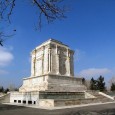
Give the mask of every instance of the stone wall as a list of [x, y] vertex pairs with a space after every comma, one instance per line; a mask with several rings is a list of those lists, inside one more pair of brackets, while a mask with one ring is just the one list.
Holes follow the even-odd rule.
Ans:
[[55, 100], [62, 99], [84, 99], [85, 97], [85, 96], [84, 92], [48, 92], [44, 91], [46, 92], [39, 92], [39, 99], [57, 99]]
[[23, 92], [25, 93], [21, 92], [11, 92], [10, 99], [10, 103], [23, 104], [28, 104], [29, 101], [31, 101], [31, 104], [34, 104], [35, 101], [35, 104], [38, 104], [39, 100], [39, 92]]

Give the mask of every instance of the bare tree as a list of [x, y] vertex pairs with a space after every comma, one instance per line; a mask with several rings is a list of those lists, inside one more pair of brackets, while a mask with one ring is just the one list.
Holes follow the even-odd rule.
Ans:
[[[64, 6], [62, 7], [58, 4], [63, 1], [65, 0], [30, 0], [32, 3], [34, 7], [35, 5], [37, 9], [35, 9], [40, 11], [39, 17], [38, 15], [39, 19], [39, 24], [41, 24], [41, 19], [42, 15], [45, 16], [46, 20], [47, 18], [48, 23], [49, 23], [57, 19], [65, 18], [65, 14], [64, 16], [65, 10], [66, 10]], [[0, 0], [0, 19], [8, 19], [9, 22], [12, 22], [10, 21], [10, 17], [12, 14], [14, 9], [17, 4], [16, 3], [17, 0]]]
[[8, 39], [14, 35], [16, 30], [13, 30], [13, 33], [9, 35], [4, 34], [4, 32], [2, 30], [0, 33], [0, 46], [3, 46], [3, 42]]
[[38, 10], [40, 10], [39, 19], [39, 25], [37, 26], [41, 27], [41, 22], [42, 24], [41, 20], [42, 21], [41, 19], [42, 15], [45, 16], [46, 19], [48, 23], [52, 22], [57, 19], [61, 19], [66, 17], [65, 16], [64, 14], [66, 10], [64, 6], [60, 8], [58, 5], [58, 3], [62, 2], [64, 0], [40, 0], [42, 1], [38, 0], [33, 0], [33, 3], [36, 7], [37, 5]]
[[[56, 20], [56, 19], [60, 19], [65, 18], [65, 14], [64, 16], [66, 10], [65, 7], [60, 5], [61, 2], [65, 0], [31, 0], [29, 1], [33, 4], [32, 6], [37, 8], [35, 9], [39, 11], [39, 14], [37, 15], [38, 17], [38, 23], [36, 27], [39, 29], [40, 27], [41, 29], [42, 21], [42, 17], [45, 18], [48, 23], [50, 23]], [[10, 18], [17, 4], [17, 0], [0, 0], [0, 22], [4, 21], [8, 21], [8, 23], [12, 23], [11, 22]], [[0, 45], [4, 45], [2, 44], [4, 40], [1, 38], [3, 34], [0, 34]], [[2, 33], [1, 29], [0, 32], [1, 33]]]
[[2, 38], [3, 34], [4, 33], [0, 32], [0, 45], [3, 46], [3, 39]]
[[86, 80], [85, 85], [87, 88], [87, 90], [90, 90], [90, 80]]
[[115, 76], [111, 77], [108, 83], [108, 90], [110, 90], [112, 84], [115, 83]]

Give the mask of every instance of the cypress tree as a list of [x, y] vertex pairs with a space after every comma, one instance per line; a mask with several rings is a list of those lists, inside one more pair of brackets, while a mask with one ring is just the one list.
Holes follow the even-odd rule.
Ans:
[[90, 81], [90, 89], [92, 90], [96, 90], [97, 88], [96, 84], [96, 80], [94, 80], [93, 76]]
[[100, 76], [97, 81], [97, 89], [101, 91], [105, 91], [106, 89], [104, 79], [104, 77]]
[[2, 85], [0, 88], [0, 92], [4, 92], [4, 89]]

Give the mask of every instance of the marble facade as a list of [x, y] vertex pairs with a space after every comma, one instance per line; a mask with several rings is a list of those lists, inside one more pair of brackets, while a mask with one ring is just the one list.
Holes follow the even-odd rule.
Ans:
[[23, 83], [22, 87], [20, 87], [19, 91], [21, 92], [40, 91], [51, 91], [56, 92], [54, 91], [71, 92], [82, 91], [86, 90], [86, 88], [82, 83], [82, 79], [80, 78], [75, 78], [74, 75], [74, 65], [73, 61], [74, 51], [70, 49], [67, 45], [63, 44], [63, 43], [53, 39], [49, 39], [49, 40], [43, 43], [39, 46], [34, 49], [31, 53], [31, 76], [23, 79]]
[[63, 75], [69, 76], [71, 76], [69, 77], [74, 76], [73, 65], [74, 67], [73, 63], [73, 59], [74, 51], [70, 49], [67, 45], [61, 44], [63, 43], [58, 41], [51, 39], [47, 41], [34, 49], [31, 53], [32, 60], [31, 61], [31, 77], [37, 76], [41, 76], [45, 74]]

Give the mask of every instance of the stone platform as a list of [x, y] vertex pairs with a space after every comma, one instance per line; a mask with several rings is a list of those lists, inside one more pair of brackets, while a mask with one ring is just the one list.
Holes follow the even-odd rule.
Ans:
[[80, 99], [84, 99], [85, 97], [85, 92], [51, 92], [42, 91], [38, 92], [12, 92], [10, 95], [10, 103], [25, 104], [32, 104], [39, 105], [40, 107], [40, 102], [44, 102], [43, 101], [48, 103], [52, 103], [53, 100], [67, 100]]
[[40, 91], [38, 92], [11, 92], [10, 97], [10, 103], [13, 104], [30, 105], [35, 105], [39, 107], [57, 107], [64, 106], [79, 105], [83, 104], [98, 103], [112, 102], [115, 100], [110, 97], [109, 97], [103, 93], [103, 94], [99, 92], [92, 92], [96, 95], [92, 95], [91, 93], [85, 92], [54, 92], [44, 91]]
[[31, 77], [23, 79], [23, 83], [22, 87], [20, 87], [19, 91], [22, 92], [40, 91], [44, 91], [57, 92], [79, 92], [86, 91], [86, 87], [84, 86], [82, 82], [82, 78], [77, 78], [59, 75], [46, 74], [46, 75], [41, 76]]

